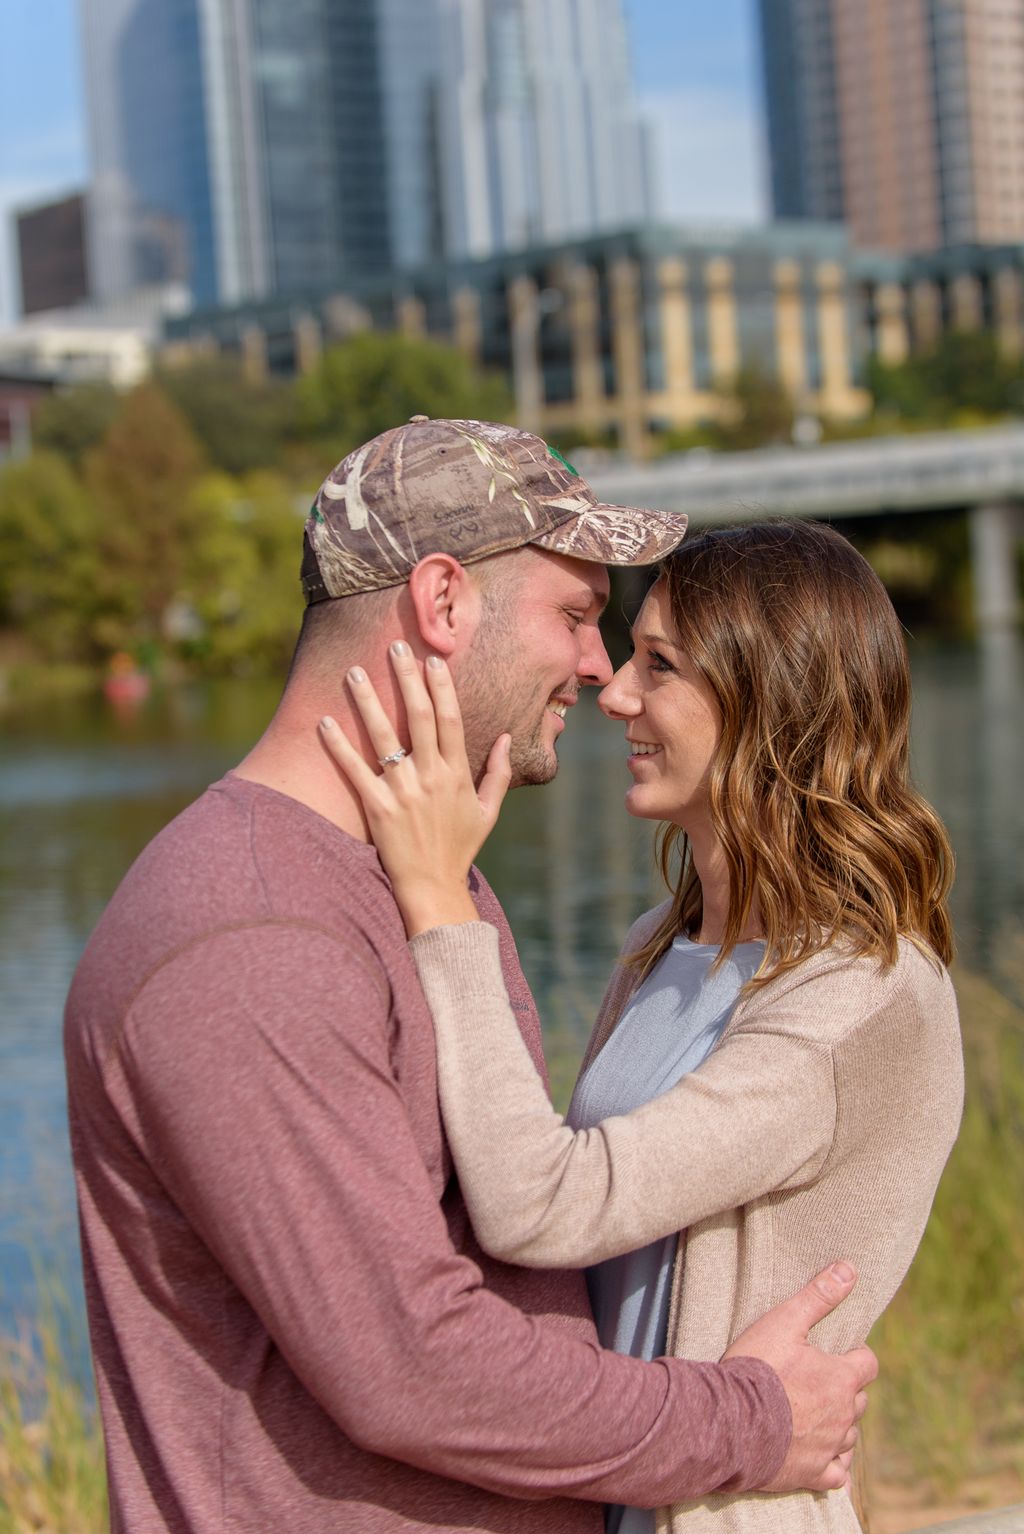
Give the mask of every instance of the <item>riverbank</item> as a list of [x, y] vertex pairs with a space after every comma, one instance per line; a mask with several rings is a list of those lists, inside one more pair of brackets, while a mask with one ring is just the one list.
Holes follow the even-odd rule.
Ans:
[[86, 695], [100, 690], [102, 683], [102, 671], [97, 667], [67, 664], [48, 665], [38, 662], [16, 662], [8, 665], [0, 664], [0, 710], [6, 705], [16, 706], [22, 703], [61, 699]]

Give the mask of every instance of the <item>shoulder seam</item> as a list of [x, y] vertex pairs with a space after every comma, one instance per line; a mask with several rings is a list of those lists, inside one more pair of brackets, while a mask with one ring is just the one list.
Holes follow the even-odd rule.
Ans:
[[255, 872], [258, 879], [268, 914], [274, 909], [259, 858], [257, 854], [254, 842], [255, 836], [255, 806], [251, 803], [248, 809], [249, 835], [249, 850]]
[[[820, 975], [837, 974], [867, 963], [877, 966], [877, 961], [868, 955], [854, 955], [842, 953], [830, 948], [823, 948], [808, 956], [792, 969], [768, 982], [766, 986], [745, 998], [737, 1005], [733, 1016], [736, 1020], [766, 997], [770, 1001], [775, 1001]], [[896, 963], [878, 972], [884, 975], [889, 990], [902, 978], [906, 957], [902, 949]]]

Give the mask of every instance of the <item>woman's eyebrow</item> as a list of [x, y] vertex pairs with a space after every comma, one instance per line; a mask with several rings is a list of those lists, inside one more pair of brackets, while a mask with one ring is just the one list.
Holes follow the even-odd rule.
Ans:
[[634, 643], [638, 640], [642, 641], [649, 648], [671, 648], [681, 653], [682, 647], [677, 643], [666, 636], [654, 631], [647, 631], [639, 634], [635, 629], [630, 629], [631, 637]]

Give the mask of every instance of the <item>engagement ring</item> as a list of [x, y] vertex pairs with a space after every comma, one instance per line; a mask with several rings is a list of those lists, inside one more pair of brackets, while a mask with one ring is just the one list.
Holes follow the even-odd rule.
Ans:
[[383, 767], [396, 764], [402, 760], [407, 754], [406, 749], [400, 748], [398, 750], [384, 757], [378, 759], [380, 765]]

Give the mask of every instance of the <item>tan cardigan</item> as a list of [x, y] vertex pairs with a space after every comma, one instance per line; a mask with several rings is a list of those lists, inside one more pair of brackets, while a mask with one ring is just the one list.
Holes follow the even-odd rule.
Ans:
[[[737, 1005], [718, 1045], [696, 1072], [636, 1111], [575, 1133], [553, 1109], [507, 1005], [494, 929], [480, 922], [424, 932], [410, 944], [437, 1030], [439, 1086], [445, 1124], [466, 1202], [481, 1246], [502, 1259], [531, 1267], [587, 1265], [681, 1231], [673, 1282], [667, 1352], [677, 1357], [715, 1361], [745, 1327], [839, 1256], [853, 1261], [861, 1277], [852, 1296], [814, 1331], [817, 1344], [837, 1353], [862, 1342], [903, 1279], [922, 1234], [942, 1168], [955, 1138], [962, 1102], [962, 1062], [954, 992], [946, 970], [905, 941], [892, 968], [830, 950], [817, 954]], [[674, 1534], [850, 1534], [859, 1527], [846, 1493], [713, 1496], [658, 1512], [657, 1528]], [[636, 971], [619, 963], [609, 983], [584, 1064], [602, 1048], [636, 983]], [[623, 952], [640, 949], [662, 917], [662, 906], [635, 923]]]

